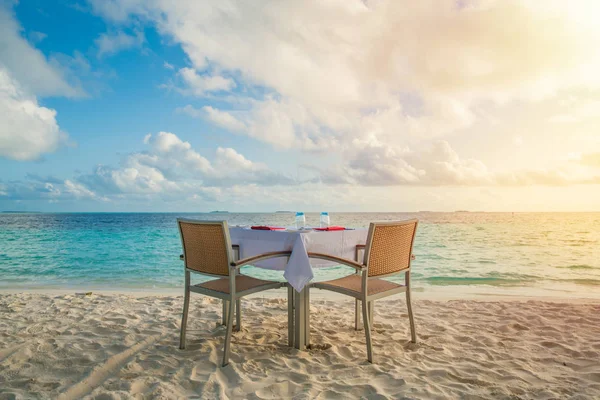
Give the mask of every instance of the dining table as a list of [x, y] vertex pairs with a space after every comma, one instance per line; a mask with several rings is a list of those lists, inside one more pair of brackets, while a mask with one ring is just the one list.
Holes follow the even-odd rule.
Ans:
[[313, 268], [336, 266], [335, 262], [309, 258], [308, 252], [321, 253], [357, 261], [360, 256], [359, 245], [366, 244], [368, 229], [348, 229], [325, 231], [321, 231], [313, 229], [254, 229], [236, 226], [229, 228], [232, 246], [237, 249], [239, 259], [245, 258], [269, 252], [284, 251], [292, 252], [288, 257], [274, 258], [253, 263], [253, 266], [266, 269], [284, 271], [283, 276], [289, 285], [289, 290], [293, 290], [293, 307], [289, 307], [289, 311], [294, 313], [288, 317], [293, 321], [293, 340], [289, 340], [294, 347], [301, 350], [306, 348], [310, 343], [310, 327], [309, 286], [314, 277]]

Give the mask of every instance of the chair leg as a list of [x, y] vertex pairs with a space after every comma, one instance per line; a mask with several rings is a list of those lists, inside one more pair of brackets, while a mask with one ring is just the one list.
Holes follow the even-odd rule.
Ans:
[[356, 331], [360, 330], [359, 324], [360, 322], [360, 312], [359, 300], [357, 299], [355, 299], [355, 329]]
[[410, 324], [411, 334], [411, 342], [416, 344], [417, 340], [416, 331], [412, 309], [411, 300], [410, 290], [409, 288], [406, 292], [406, 301], [407, 305]]
[[229, 302], [229, 301], [226, 300], [222, 300], [222, 321], [221, 325], [226, 325], [226, 324], [228, 320]]
[[241, 310], [241, 301], [242, 300], [238, 299], [236, 301], [236, 322], [235, 331], [238, 332], [241, 330], [241, 315], [242, 311]]
[[369, 304], [369, 312], [370, 326], [373, 327], [374, 325], [373, 320], [374, 322], [374, 301], [370, 301]]
[[294, 344], [294, 288], [288, 284], [288, 342], [288, 346], [293, 348]]
[[187, 324], [190, 297], [189, 284], [189, 272], [186, 275], [186, 281], [184, 299], [183, 312], [181, 325], [180, 340], [180, 344], [179, 349], [185, 349], [186, 328]]
[[226, 333], [224, 346], [223, 361], [222, 366], [224, 367], [229, 364], [230, 347], [230, 343], [232, 334], [233, 326], [233, 318], [235, 310], [235, 301], [228, 301], [229, 306], [228, 309], [228, 313], [227, 317], [228, 317], [226, 325]]
[[367, 352], [367, 358], [370, 363], [373, 363], [372, 347], [371, 334], [370, 319], [368, 313], [368, 303], [365, 299], [362, 302], [362, 310], [364, 326], [366, 338]]

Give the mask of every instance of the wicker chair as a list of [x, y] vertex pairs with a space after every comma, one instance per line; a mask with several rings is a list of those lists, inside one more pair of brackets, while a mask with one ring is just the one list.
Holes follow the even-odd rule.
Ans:
[[[359, 315], [359, 300], [362, 304], [362, 312], [366, 337], [368, 362], [373, 362], [371, 335], [371, 329], [373, 318], [374, 300], [386, 297], [399, 293], [405, 292], [411, 331], [411, 342], [416, 343], [416, 333], [411, 304], [410, 289], [410, 265], [413, 258], [412, 251], [418, 220], [414, 219], [406, 221], [374, 223], [370, 224], [366, 245], [358, 248], [364, 248], [364, 257], [362, 263], [320, 253], [309, 253], [309, 257], [323, 259], [340, 263], [355, 268], [356, 274], [333, 280], [314, 283], [310, 286], [315, 288], [324, 289], [350, 296], [355, 297], [355, 329], [358, 329]], [[394, 275], [399, 273], [405, 273], [405, 284], [403, 285], [378, 278]]]
[[[255, 293], [271, 289], [275, 289], [287, 286], [286, 283], [263, 280], [240, 274], [239, 268], [250, 263], [271, 258], [289, 256], [291, 252], [277, 252], [267, 253], [236, 261], [234, 259], [227, 221], [202, 221], [182, 219], [177, 219], [183, 247], [183, 258], [185, 265], [185, 294], [180, 339], [180, 349], [184, 349], [190, 297], [191, 292], [222, 299], [229, 308], [224, 315], [227, 319], [226, 324], [226, 333], [222, 365], [227, 366], [229, 358], [231, 337], [233, 328], [234, 307], [237, 303], [237, 326], [240, 327], [240, 298]], [[191, 272], [220, 278], [199, 284], [191, 285]], [[288, 333], [292, 331], [293, 327], [289, 326]], [[293, 292], [288, 289], [288, 296]]]

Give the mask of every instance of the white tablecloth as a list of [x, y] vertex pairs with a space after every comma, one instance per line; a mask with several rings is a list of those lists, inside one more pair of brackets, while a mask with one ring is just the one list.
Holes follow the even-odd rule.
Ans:
[[365, 244], [368, 230], [364, 229], [337, 231], [305, 231], [301, 232], [285, 231], [273, 231], [253, 230], [245, 228], [231, 227], [230, 232], [232, 244], [240, 246], [240, 258], [246, 258], [263, 253], [277, 251], [292, 251], [290, 258], [283, 257], [267, 260], [254, 264], [258, 267], [276, 270], [284, 270], [284, 277], [297, 291], [301, 291], [307, 283], [314, 278], [312, 267], [320, 267], [334, 265], [336, 263], [315, 259], [309, 260], [307, 252], [318, 252], [349, 259], [354, 261], [356, 244]]

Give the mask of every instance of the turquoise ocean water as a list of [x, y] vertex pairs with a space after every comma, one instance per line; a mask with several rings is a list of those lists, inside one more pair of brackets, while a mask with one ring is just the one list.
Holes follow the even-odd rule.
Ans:
[[[351, 227], [366, 227], [370, 221], [395, 220], [417, 217], [421, 221], [415, 245], [416, 261], [412, 264], [415, 290], [466, 292], [562, 297], [600, 298], [600, 213], [424, 213], [330, 213], [333, 224]], [[183, 287], [182, 265], [178, 258], [181, 251], [176, 221], [178, 217], [219, 220], [226, 219], [230, 225], [268, 224], [286, 226], [293, 225], [294, 214], [284, 213], [175, 214], [171, 213], [83, 213], [33, 214], [0, 214], [0, 289], [40, 289], [44, 288], [84, 290], [113, 289], [171, 289]], [[338, 277], [349, 272], [342, 266], [316, 270], [316, 280]], [[282, 279], [282, 272], [246, 267], [246, 273], [259, 277]], [[307, 213], [307, 224], [317, 225], [319, 215]]]

